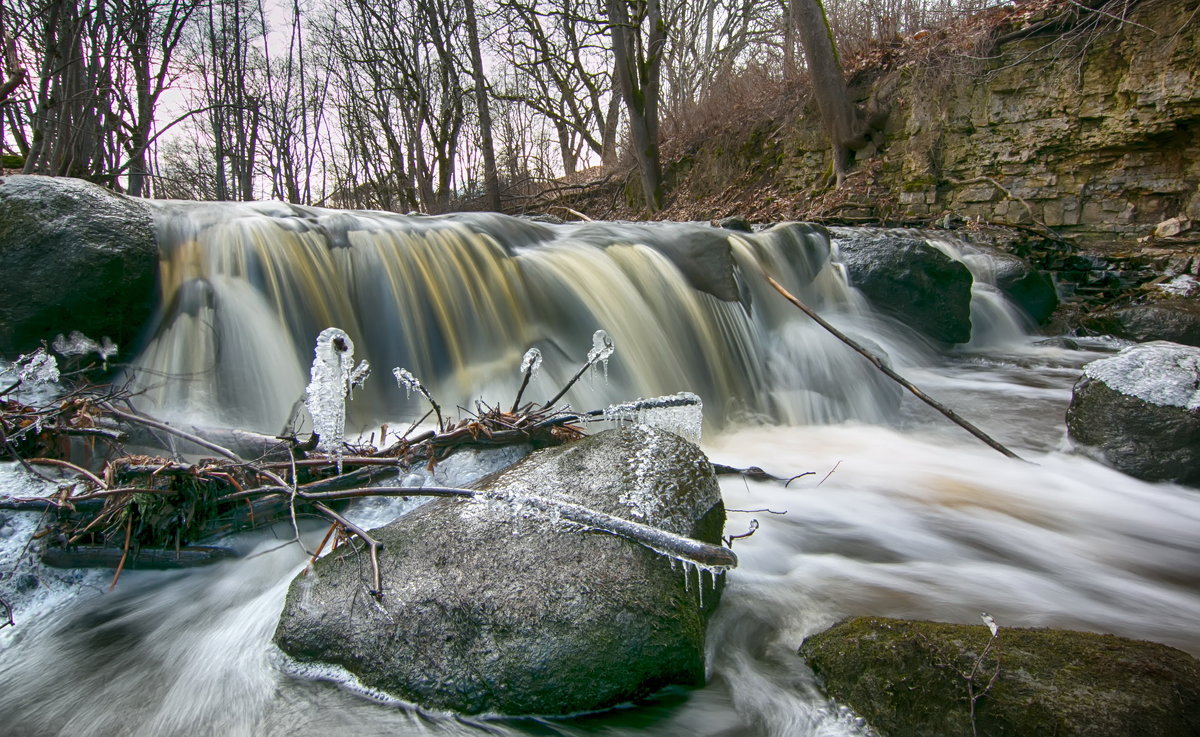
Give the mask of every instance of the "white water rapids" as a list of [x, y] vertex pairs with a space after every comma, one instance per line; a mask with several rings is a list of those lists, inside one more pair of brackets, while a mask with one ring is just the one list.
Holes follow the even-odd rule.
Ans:
[[[708, 636], [709, 683], [701, 689], [664, 691], [645, 704], [570, 719], [483, 719], [424, 713], [401, 705], [380, 703], [328, 682], [296, 678], [285, 669], [271, 639], [288, 583], [303, 565], [305, 553], [264, 533], [237, 539], [247, 558], [187, 572], [125, 572], [112, 593], [105, 574], [25, 581], [49, 594], [16, 613], [17, 627], [0, 630], [0, 733], [14, 737], [221, 736], [246, 737], [527, 735], [820, 737], [867, 734], [854, 717], [826, 701], [796, 650], [806, 636], [854, 614], [976, 623], [984, 610], [1004, 627], [1064, 627], [1156, 640], [1200, 656], [1200, 492], [1174, 485], [1142, 483], [1065, 449], [1063, 416], [1082, 364], [1108, 354], [1102, 344], [1079, 350], [1042, 346], [998, 327], [999, 338], [941, 358], [923, 350], [893, 351], [905, 376], [1032, 462], [1008, 460], [907, 396], [885, 424], [855, 420], [815, 425], [742, 423], [705, 431], [705, 449], [715, 462], [741, 467], [756, 465], [782, 477], [812, 471], [787, 486], [723, 477], [725, 504], [731, 510], [726, 534], [741, 534], [757, 519], [757, 533], [734, 544], [741, 565], [732, 573]], [[1, 511], [0, 537], [12, 538], [29, 524]], [[12, 484], [17, 469], [6, 463], [0, 484]], [[73, 598], [61, 594], [80, 581]], [[620, 337], [613, 370], [622, 360]]]

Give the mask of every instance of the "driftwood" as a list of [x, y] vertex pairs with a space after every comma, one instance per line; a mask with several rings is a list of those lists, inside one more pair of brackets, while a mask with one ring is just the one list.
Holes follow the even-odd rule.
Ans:
[[[36, 535], [45, 539], [43, 558], [49, 566], [115, 566], [114, 584], [124, 568], [189, 567], [233, 556], [232, 550], [198, 544], [216, 536], [290, 520], [298, 538], [297, 516], [316, 516], [330, 521], [329, 539], [363, 541], [372, 566], [371, 595], [382, 596], [378, 553], [383, 545], [344, 516], [336, 507], [350, 499], [372, 496], [447, 496], [489, 503], [519, 503], [589, 530], [621, 536], [654, 550], [706, 568], [728, 568], [737, 564], [731, 551], [567, 502], [531, 494], [519, 498], [468, 489], [373, 486], [417, 466], [431, 467], [461, 448], [528, 443], [536, 448], [557, 445], [582, 437], [580, 423], [603, 412], [575, 413], [554, 408], [563, 391], [544, 405], [528, 404], [509, 412], [479, 404], [474, 416], [449, 424], [439, 416], [438, 429], [409, 437], [407, 433], [385, 448], [345, 445], [335, 454], [315, 452], [316, 443], [239, 431], [172, 425], [115, 404], [128, 399], [119, 392], [104, 394], [73, 393], [48, 408], [32, 408], [9, 400], [0, 405], [0, 455], [18, 459], [30, 469], [53, 467], [74, 477], [47, 498], [0, 499], [0, 509], [42, 510], [46, 526]], [[105, 442], [85, 459], [76, 458], [78, 449], [60, 441], [85, 429], [86, 443]], [[172, 458], [126, 454], [125, 441], [170, 450]], [[571, 383], [608, 354], [596, 347]], [[182, 457], [208, 455], [193, 462]]]
[[776, 280], [764, 272], [764, 276], [770, 285], [786, 299], [810, 317], [823, 328], [871, 362], [878, 370], [903, 387], [919, 399], [930, 406], [989, 446], [1008, 457], [1023, 461], [1019, 456], [947, 407], [933, 399], [893, 370], [880, 359], [861, 345], [838, 330], [822, 318], [813, 310], [789, 292]]

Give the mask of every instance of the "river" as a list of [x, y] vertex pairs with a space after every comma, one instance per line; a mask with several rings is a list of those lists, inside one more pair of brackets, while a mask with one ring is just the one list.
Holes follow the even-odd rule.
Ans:
[[[455, 735], [669, 735], [783, 737], [868, 734], [855, 716], [827, 702], [796, 650], [805, 637], [853, 614], [973, 623], [987, 611], [1001, 627], [1069, 627], [1158, 641], [1200, 656], [1200, 492], [1174, 485], [1142, 483], [1067, 449], [1063, 416], [1081, 366], [1114, 350], [1101, 341], [1074, 348], [1054, 347], [1008, 330], [983, 344], [945, 353], [875, 333], [909, 379], [1014, 449], [1025, 461], [1004, 458], [910, 397], [890, 409], [837, 416], [829, 405], [791, 397], [744, 409], [739, 419], [707, 426], [703, 446], [714, 461], [741, 467], [755, 465], [782, 477], [811, 472], [786, 486], [725, 476], [721, 486], [730, 515], [726, 533], [741, 534], [757, 519], [755, 535], [734, 542], [739, 558], [708, 634], [708, 685], [695, 690], [671, 689], [642, 704], [576, 718], [506, 720], [430, 714], [297, 672], [270, 643], [287, 585], [304, 563], [304, 552], [264, 532], [237, 539], [245, 558], [190, 572], [126, 572], [113, 592], [101, 574], [49, 574], [40, 587], [49, 592], [17, 615], [18, 627], [0, 630], [0, 718], [5, 734], [16, 736], [227, 735], [307, 737], [328, 734], [440, 737]], [[637, 387], [636, 369], [620, 368], [620, 325], [610, 384], [584, 386], [577, 403]], [[18, 471], [6, 463], [0, 479], [12, 491]], [[793, 407], [792, 416], [762, 417], [771, 406]], [[773, 356], [794, 356], [795, 342]]]

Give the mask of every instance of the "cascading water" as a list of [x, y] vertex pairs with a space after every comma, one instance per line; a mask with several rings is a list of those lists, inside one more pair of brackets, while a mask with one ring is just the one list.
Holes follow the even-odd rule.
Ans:
[[[819, 737], [867, 734], [854, 717], [826, 701], [796, 650], [804, 637], [847, 615], [867, 614], [977, 623], [980, 610], [992, 613], [1001, 626], [1074, 627], [1154, 640], [1200, 654], [1200, 493], [1174, 485], [1142, 483], [1063, 450], [1063, 413], [1080, 366], [1110, 350], [1100, 342], [1077, 351], [1034, 344], [1034, 338], [983, 327], [984, 311], [1010, 308], [990, 298], [974, 302], [976, 336], [968, 350], [939, 355], [909, 340], [847, 288], [820, 230], [792, 224], [751, 236], [691, 225], [585, 224], [553, 227], [492, 216], [409, 218], [380, 213], [350, 213], [263, 205], [165, 206], [161, 216], [163, 307], [136, 379], [162, 412], [277, 431], [304, 393], [316, 335], [329, 326], [341, 327], [379, 374], [355, 393], [346, 430], [419, 416], [426, 407], [394, 386], [392, 367], [412, 370], [443, 405], [511, 402], [526, 349], [538, 348], [544, 364], [524, 396], [536, 402], [553, 395], [582, 362], [597, 328], [609, 332], [617, 347], [605, 380], [581, 381], [568, 399], [581, 410], [652, 395], [695, 392], [714, 431], [704, 435], [713, 460], [788, 475], [815, 472], [784, 487], [736, 478], [721, 482], [726, 503], [731, 511], [728, 534], [757, 533], [734, 544], [742, 565], [732, 573], [709, 636], [710, 684], [694, 691], [665, 691], [647, 704], [577, 719], [479, 720], [427, 714], [290, 674], [269, 642], [287, 583], [305, 562], [304, 551], [263, 534], [231, 541], [253, 557], [191, 572], [125, 572], [115, 592], [90, 595], [108, 581], [89, 574], [40, 582], [28, 571], [21, 584], [60, 593], [82, 585], [74, 600], [50, 596], [0, 632], [0, 724], [13, 735], [317, 735], [338, 732], [434, 737], [483, 734]], [[864, 360], [814, 326], [762, 282], [762, 268], [849, 333], [884, 349], [903, 374], [1036, 464], [1006, 460], [879, 379]], [[0, 523], [0, 571], [21, 549], [7, 544], [37, 521], [13, 517]], [[699, 254], [728, 239], [731, 269], [695, 268]], [[0, 465], [0, 484], [21, 473]], [[969, 247], [946, 248], [971, 264]]]
[[[567, 399], [580, 410], [630, 398], [693, 391], [704, 397], [711, 421], [723, 422], [738, 413], [801, 422], [880, 418], [881, 395], [891, 392], [863, 363], [817, 327], [798, 319], [758, 277], [763, 268], [825, 313], [852, 326], [865, 314], [828, 260], [828, 243], [822, 231], [793, 223], [756, 235], [733, 235], [695, 224], [588, 224], [551, 226], [487, 215], [416, 219], [380, 213], [349, 213], [258, 204], [195, 207], [161, 213], [163, 306], [141, 360], [141, 384], [160, 413], [194, 413], [220, 408], [224, 422], [277, 432], [304, 391], [314, 338], [326, 327], [343, 328], [372, 367], [405, 367], [422, 380], [442, 405], [472, 407], [474, 400], [501, 401], [515, 392], [522, 353], [536, 346], [544, 357], [543, 383], [530, 389], [550, 396], [577, 369], [594, 329], [605, 328], [621, 351], [605, 386], [582, 382]], [[352, 410], [358, 428], [413, 414], [418, 406], [378, 382], [367, 386]]]

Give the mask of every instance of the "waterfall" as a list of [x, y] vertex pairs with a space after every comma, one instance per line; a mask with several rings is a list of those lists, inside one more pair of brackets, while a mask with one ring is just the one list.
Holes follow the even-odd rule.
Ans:
[[794, 423], [882, 419], [896, 394], [871, 366], [780, 298], [760, 275], [765, 270], [844, 330], [903, 353], [903, 344], [880, 328], [831, 260], [828, 234], [819, 227], [792, 223], [751, 235], [682, 223], [603, 223], [547, 224], [487, 213], [432, 217], [327, 210], [270, 203], [224, 204], [164, 203], [157, 212], [161, 258], [161, 306], [138, 364], [134, 385], [158, 412], [278, 433], [304, 391], [317, 333], [331, 325], [345, 330], [379, 374], [356, 396], [346, 430], [367, 429], [382, 421], [419, 417], [426, 409], [384, 380], [394, 366], [407, 368], [424, 382], [443, 406], [473, 409], [478, 399], [491, 405], [512, 401], [524, 350], [537, 346], [546, 361], [525, 399], [545, 402], [580, 366], [595, 330], [606, 329], [618, 347], [607, 374], [580, 382], [566, 400], [581, 411], [638, 397], [690, 391], [702, 396], [711, 424], [752, 417]]

